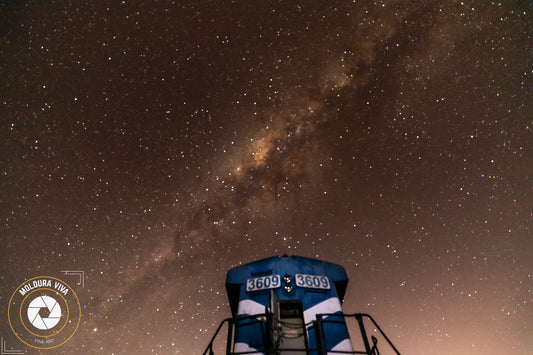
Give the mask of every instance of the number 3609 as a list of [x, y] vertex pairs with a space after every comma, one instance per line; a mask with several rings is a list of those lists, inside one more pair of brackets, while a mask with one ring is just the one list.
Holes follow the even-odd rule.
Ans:
[[326, 289], [330, 289], [330, 285], [329, 280], [326, 276], [310, 275], [300, 274], [296, 274], [295, 277], [296, 286], [305, 288]]

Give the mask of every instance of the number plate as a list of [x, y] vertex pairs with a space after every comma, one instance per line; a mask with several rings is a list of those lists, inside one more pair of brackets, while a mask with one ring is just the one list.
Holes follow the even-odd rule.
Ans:
[[296, 286], [304, 288], [323, 289], [330, 290], [330, 283], [328, 277], [316, 275], [296, 274], [295, 277]]
[[281, 279], [280, 275], [269, 275], [267, 276], [259, 277], [247, 279], [246, 288], [246, 292], [250, 292], [268, 289], [272, 289], [281, 287]]

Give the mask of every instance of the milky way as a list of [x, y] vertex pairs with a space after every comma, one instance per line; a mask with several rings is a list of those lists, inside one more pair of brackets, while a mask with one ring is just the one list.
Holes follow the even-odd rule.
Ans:
[[56, 276], [75, 284], [77, 279], [62, 274], [61, 270], [84, 270], [84, 286], [77, 286], [83, 317], [75, 335], [54, 353], [130, 353], [201, 354], [220, 321], [230, 315], [224, 287], [225, 272], [233, 266], [274, 255], [294, 254], [343, 264], [350, 278], [344, 311], [371, 313], [403, 354], [529, 354], [533, 346], [533, 178], [531, 5], [526, 2], [449, 2], [440, 5], [424, 1], [236, 2], [115, 1], [108, 4], [37, 2], [2, 3], [0, 75], [4, 84], [0, 92], [0, 211], [2, 240], [0, 334], [9, 348], [31, 353], [36, 350], [19, 342], [7, 324], [5, 308], [12, 293], [24, 280], [41, 275]]

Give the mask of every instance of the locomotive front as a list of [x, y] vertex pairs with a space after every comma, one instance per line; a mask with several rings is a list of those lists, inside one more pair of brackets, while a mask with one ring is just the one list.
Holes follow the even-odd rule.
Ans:
[[[283, 255], [252, 262], [232, 269], [227, 274], [226, 285], [232, 316], [223, 322], [203, 354], [214, 354], [213, 341], [224, 323], [228, 322], [228, 331], [226, 343], [226, 354], [290, 354], [294, 355], [313, 354], [377, 354], [377, 340], [372, 336], [372, 344], [367, 338], [362, 317], [368, 317], [374, 324], [398, 355], [397, 351], [370, 316], [361, 314], [348, 315], [343, 313], [342, 304], [348, 281], [345, 269], [339, 265], [314, 259]], [[360, 328], [365, 351], [354, 351], [346, 322], [347, 316], [355, 318]]]

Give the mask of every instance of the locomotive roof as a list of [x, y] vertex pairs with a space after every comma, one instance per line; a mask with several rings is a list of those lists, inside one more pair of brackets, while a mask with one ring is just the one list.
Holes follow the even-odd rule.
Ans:
[[232, 312], [235, 315], [239, 301], [239, 291], [249, 278], [254, 277], [275, 274], [310, 274], [327, 276], [334, 284], [341, 303], [344, 297], [348, 281], [348, 278], [345, 269], [340, 265], [311, 258], [296, 256], [275, 256], [255, 261], [233, 268], [227, 272], [226, 287]]

